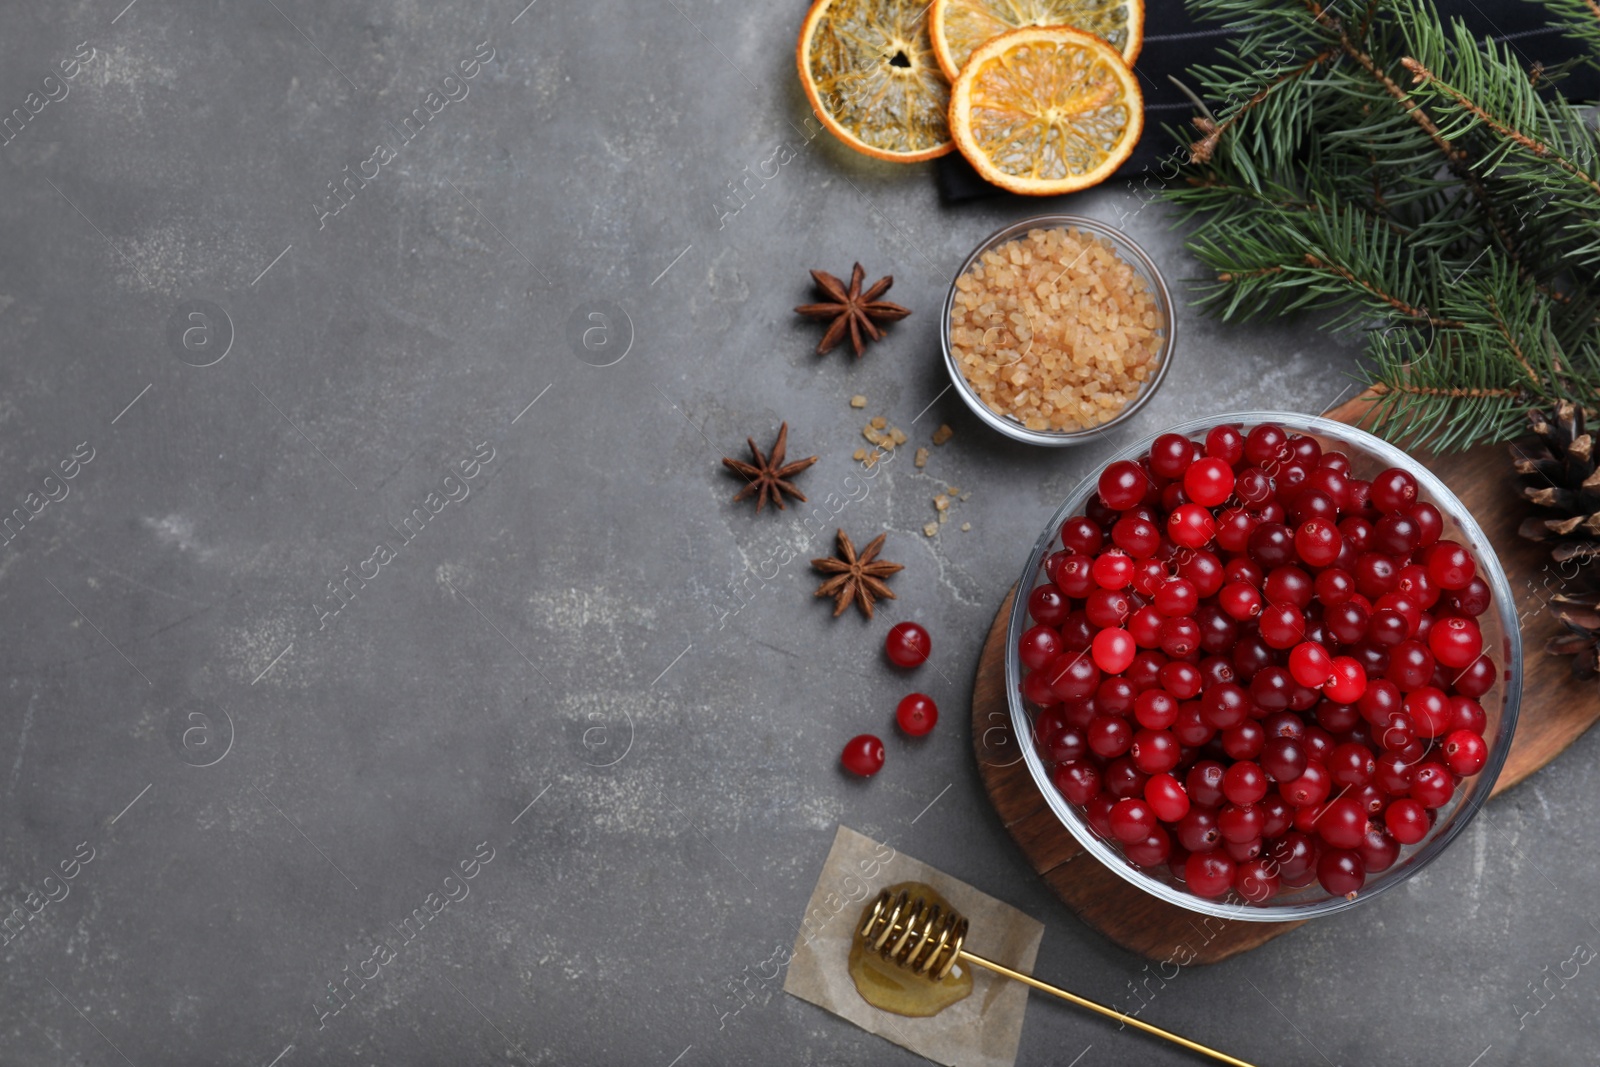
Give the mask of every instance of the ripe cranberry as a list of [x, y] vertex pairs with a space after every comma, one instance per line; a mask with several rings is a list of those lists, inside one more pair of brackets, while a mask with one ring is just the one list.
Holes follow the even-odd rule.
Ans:
[[1199, 548], [1211, 541], [1216, 534], [1217, 524], [1210, 512], [1198, 503], [1184, 503], [1172, 510], [1166, 525], [1167, 534], [1175, 544], [1190, 548]]
[[[1329, 566], [1337, 559], [1342, 548], [1343, 539], [1335, 525], [1325, 517], [1311, 517], [1305, 519], [1295, 531], [1294, 542], [1297, 555], [1309, 565], [1317, 567]], [[1328, 499], [1315, 491], [1300, 493], [1300, 501], [1314, 495], [1322, 499]]]
[[1094, 559], [1088, 556], [1068, 555], [1058, 553], [1052, 556], [1046, 567], [1050, 576], [1058, 587], [1067, 595], [1074, 598], [1083, 598], [1097, 587], [1093, 574]]
[[1069, 802], [1081, 806], [1085, 805], [1100, 794], [1101, 784], [1101, 773], [1090, 763], [1081, 761], [1060, 764], [1056, 769], [1054, 779], [1056, 787]]
[[1411, 774], [1410, 765], [1404, 755], [1398, 752], [1390, 752], [1386, 751], [1377, 757], [1377, 771], [1375, 781], [1377, 785], [1392, 797], [1403, 797], [1409, 793], [1411, 782]]
[[1194, 442], [1181, 434], [1167, 433], [1159, 436], [1152, 445], [1149, 460], [1152, 472], [1159, 477], [1171, 480], [1180, 478], [1188, 466], [1196, 457], [1198, 449]]
[[1429, 576], [1424, 566], [1413, 563], [1402, 568], [1397, 576], [1396, 591], [1414, 599], [1424, 612], [1435, 607], [1441, 595], [1441, 591]]
[[1449, 668], [1464, 668], [1474, 661], [1482, 652], [1483, 640], [1479, 626], [1474, 619], [1463, 617], [1448, 617], [1438, 621], [1428, 635], [1428, 645], [1438, 663]]
[[1112, 539], [1116, 546], [1136, 560], [1149, 558], [1155, 554], [1161, 543], [1161, 529], [1153, 522], [1130, 512], [1122, 516], [1113, 526]]
[[1326, 609], [1324, 613], [1324, 623], [1334, 638], [1347, 645], [1363, 640], [1370, 625], [1369, 613], [1362, 603], [1352, 599]]
[[880, 739], [870, 734], [863, 734], [855, 737], [846, 743], [841, 754], [841, 762], [845, 769], [861, 777], [869, 777], [876, 774], [883, 767], [885, 756], [884, 746]]
[[1246, 550], [1250, 533], [1254, 530], [1258, 520], [1242, 507], [1230, 507], [1219, 512], [1214, 521], [1214, 535], [1219, 547], [1228, 552], [1242, 552]]
[[1191, 802], [1189, 795], [1170, 773], [1159, 773], [1152, 776], [1146, 784], [1144, 793], [1146, 800], [1158, 818], [1167, 823], [1174, 823], [1183, 818], [1190, 810]]
[[1158, 647], [1160, 642], [1160, 628], [1165, 618], [1154, 605], [1147, 605], [1133, 612], [1126, 621], [1126, 628], [1139, 648], [1147, 649]]
[[[1238, 643], [1239, 625], [1213, 602], [1207, 602], [1199, 607], [1193, 616], [1199, 630], [1201, 650], [1227, 664], [1226, 660], [1221, 658], [1221, 654], [1232, 649]], [[1228, 680], [1233, 679], [1231, 664], [1228, 669]]]
[[1416, 522], [1421, 533], [1420, 547], [1426, 548], [1435, 544], [1439, 539], [1443, 530], [1443, 517], [1438, 508], [1431, 503], [1420, 502], [1411, 507], [1410, 516]]
[[1236, 805], [1250, 805], [1262, 799], [1266, 794], [1269, 784], [1266, 776], [1258, 764], [1252, 761], [1245, 760], [1234, 763], [1225, 770], [1222, 789], [1227, 800]]
[[1205, 440], [1204, 451], [1207, 456], [1220, 459], [1232, 466], [1237, 465], [1243, 457], [1244, 453], [1245, 438], [1238, 427], [1231, 425], [1218, 425], [1209, 431]]
[[1449, 729], [1451, 713], [1448, 698], [1440, 689], [1428, 685], [1405, 694], [1402, 704], [1402, 710], [1412, 721], [1417, 736], [1427, 738], [1437, 737]]
[[1235, 862], [1225, 854], [1212, 851], [1208, 852], [1196, 852], [1190, 855], [1185, 864], [1185, 881], [1190, 891], [1201, 897], [1212, 898], [1220, 897], [1232, 887], [1236, 870]]
[[1260, 767], [1277, 783], [1292, 781], [1302, 775], [1308, 763], [1308, 758], [1304, 748], [1296, 739], [1285, 737], [1274, 737], [1263, 744], [1259, 760]]
[[1051, 689], [1044, 670], [1032, 670], [1024, 676], [1021, 687], [1024, 698], [1031, 704], [1042, 706], [1056, 705], [1059, 699]]
[[1063, 651], [1059, 633], [1047, 626], [1035, 626], [1024, 632], [1018, 643], [1019, 658], [1025, 667], [1032, 671], [1037, 671], [1045, 666]]
[[1176, 721], [1178, 712], [1178, 703], [1169, 692], [1159, 689], [1150, 689], [1138, 694], [1134, 703], [1134, 716], [1141, 726], [1150, 730], [1165, 730]]
[[1128, 798], [1116, 801], [1109, 815], [1110, 826], [1115, 837], [1119, 840], [1130, 844], [1144, 841], [1158, 829], [1158, 820], [1150, 806], [1142, 799]]
[[1471, 582], [1467, 582], [1466, 589], [1457, 589], [1445, 598], [1445, 602], [1454, 613], [1476, 618], [1490, 609], [1490, 585], [1480, 577], [1474, 577]]
[[1223, 460], [1208, 456], [1193, 461], [1183, 473], [1184, 493], [1197, 504], [1209, 508], [1222, 504], [1233, 491], [1235, 476], [1229, 464]]
[[1487, 717], [1481, 705], [1473, 699], [1457, 694], [1448, 698], [1450, 722], [1449, 727], [1451, 731], [1464, 730], [1480, 735], [1484, 734], [1487, 724]]
[[1297, 558], [1293, 536], [1288, 527], [1278, 522], [1261, 522], [1251, 533], [1248, 544], [1249, 557], [1267, 571], [1289, 563]]
[[1242, 845], [1253, 841], [1259, 842], [1265, 821], [1264, 816], [1259, 807], [1254, 804], [1241, 805], [1230, 803], [1221, 808], [1217, 816], [1217, 828], [1225, 844]]
[[1346, 497], [1342, 504], [1342, 508], [1348, 513], [1364, 517], [1375, 512], [1371, 503], [1371, 483], [1365, 480], [1357, 479], [1351, 479], [1347, 486]]
[[1119, 590], [1127, 588], [1133, 579], [1135, 565], [1132, 557], [1121, 551], [1109, 550], [1094, 558], [1091, 568], [1091, 574], [1096, 585], [1102, 589]]
[[935, 701], [929, 696], [919, 693], [912, 693], [901, 699], [896, 707], [896, 719], [900, 729], [910, 736], [917, 737], [923, 736], [930, 732], [937, 723], [938, 711]]
[[1217, 815], [1213, 809], [1195, 804], [1173, 827], [1180, 844], [1191, 853], [1204, 853], [1218, 848], [1223, 840], [1217, 825]]
[[1146, 649], [1139, 652], [1125, 674], [1139, 692], [1156, 687], [1160, 684], [1160, 672], [1168, 661], [1165, 655], [1155, 649]]
[[1288, 461], [1293, 453], [1288, 447], [1288, 434], [1280, 427], [1275, 424], [1263, 423], [1251, 429], [1246, 436], [1244, 448], [1244, 457], [1256, 466], [1280, 465]]
[[1162, 625], [1160, 634], [1162, 651], [1175, 658], [1181, 658], [1196, 650], [1199, 646], [1200, 636], [1199, 626], [1193, 618], [1187, 617], [1167, 618]]
[[1302, 808], [1319, 804], [1326, 800], [1332, 784], [1329, 774], [1322, 764], [1314, 762], [1308, 762], [1302, 774], [1296, 778], [1280, 785], [1280, 792], [1288, 802]]
[[1231, 657], [1237, 678], [1242, 682], [1248, 682], [1265, 667], [1273, 665], [1276, 653], [1256, 634], [1243, 634], [1234, 649]]
[[1303, 640], [1305, 629], [1305, 618], [1302, 612], [1292, 604], [1272, 603], [1265, 608], [1259, 618], [1259, 632], [1262, 640], [1275, 649], [1288, 649]]
[[1199, 604], [1199, 595], [1193, 583], [1181, 577], [1173, 577], [1154, 589], [1153, 604], [1162, 615], [1169, 617], [1181, 616], [1193, 614]]
[[1219, 730], [1226, 729], [1242, 722], [1248, 716], [1248, 700], [1244, 690], [1235, 683], [1223, 683], [1206, 688], [1201, 697], [1201, 716], [1206, 724]]
[[1212, 760], [1202, 760], [1191, 767], [1185, 779], [1186, 789], [1194, 804], [1207, 808], [1214, 808], [1220, 805], [1225, 799], [1222, 789], [1226, 768], [1219, 762]]
[[1435, 661], [1433, 655], [1426, 645], [1414, 640], [1407, 640], [1402, 642], [1393, 650], [1385, 677], [1396, 684], [1403, 691], [1408, 691], [1426, 686], [1431, 679]]
[[1368, 820], [1366, 810], [1353, 797], [1343, 796], [1327, 804], [1323, 809], [1316, 822], [1317, 834], [1329, 845], [1337, 849], [1353, 849], [1359, 847], [1366, 830]]
[[1091, 657], [1079, 652], [1065, 652], [1044, 669], [1051, 689], [1060, 701], [1081, 699], [1092, 695], [1100, 680], [1100, 674]]
[[1488, 751], [1486, 743], [1480, 734], [1464, 729], [1452, 731], [1446, 736], [1443, 749], [1449, 769], [1455, 774], [1465, 777], [1477, 774], [1483, 767], [1487, 759]]
[[1474, 559], [1464, 547], [1453, 541], [1439, 541], [1430, 551], [1427, 557], [1427, 568], [1429, 576], [1440, 588], [1453, 591], [1465, 589], [1476, 577], [1476, 565]]
[[1235, 874], [1234, 889], [1248, 902], [1254, 904], [1265, 904], [1278, 893], [1281, 883], [1278, 865], [1270, 859], [1254, 858], [1238, 864]]
[[1125, 716], [1132, 711], [1138, 691], [1131, 681], [1123, 677], [1108, 676], [1102, 678], [1094, 693], [1094, 701], [1098, 711], [1115, 716]]
[[1260, 669], [1250, 683], [1250, 698], [1254, 706], [1266, 712], [1279, 712], [1289, 707], [1294, 685], [1293, 678], [1285, 668], [1273, 666]]
[[1214, 553], [1204, 549], [1193, 552], [1180, 562], [1178, 569], [1179, 576], [1193, 583], [1198, 595], [1202, 598], [1213, 596], [1224, 583], [1224, 567]]
[[1374, 526], [1373, 543], [1378, 550], [1396, 557], [1408, 556], [1418, 547], [1421, 537], [1421, 532], [1417, 523], [1406, 514], [1398, 513], [1383, 516]]
[[1091, 749], [1095, 754], [1107, 759], [1117, 757], [1127, 752], [1132, 743], [1133, 731], [1125, 719], [1106, 715], [1097, 715], [1088, 725], [1088, 741]]
[[1267, 576], [1261, 589], [1268, 603], [1288, 603], [1303, 611], [1311, 604], [1314, 594], [1314, 585], [1310, 575], [1300, 568], [1291, 564], [1274, 568]]
[[1102, 531], [1097, 524], [1082, 516], [1073, 516], [1064, 521], [1060, 529], [1060, 538], [1064, 546], [1068, 551], [1084, 555], [1093, 555], [1099, 550], [1103, 542]]
[[[1374, 644], [1388, 648], [1396, 646], [1410, 636], [1411, 628], [1406, 618], [1401, 612], [1389, 607], [1375, 609], [1369, 621], [1366, 633], [1366, 639]], [[1388, 598], [1379, 597], [1380, 604]]]
[[1341, 506], [1347, 490], [1349, 480], [1348, 471], [1324, 465], [1320, 463], [1308, 473], [1302, 494], [1314, 490], [1320, 492], [1335, 506]]
[[1171, 854], [1171, 840], [1166, 831], [1158, 827], [1152, 834], [1143, 841], [1124, 845], [1124, 854], [1132, 862], [1142, 867], [1153, 868], [1168, 862]]
[[1224, 585], [1218, 594], [1218, 603], [1222, 610], [1234, 619], [1243, 621], [1257, 617], [1263, 609], [1264, 601], [1260, 592], [1254, 587], [1242, 582], [1231, 582]]
[[1337, 745], [1329, 755], [1326, 766], [1334, 783], [1340, 786], [1358, 788], [1369, 785], [1377, 771], [1376, 760], [1372, 752], [1366, 745], [1348, 742]]
[[1396, 841], [1403, 845], [1417, 844], [1426, 836], [1432, 825], [1426, 808], [1416, 800], [1407, 798], [1393, 801], [1386, 809], [1384, 815], [1385, 825]]
[[1271, 499], [1274, 489], [1272, 481], [1266, 472], [1252, 465], [1237, 473], [1235, 481], [1235, 493], [1242, 502], [1251, 507], [1259, 507]]
[[1378, 873], [1391, 867], [1398, 858], [1400, 850], [1400, 845], [1385, 828], [1375, 825], [1370, 825], [1357, 851], [1368, 874]]
[[1085, 517], [1100, 527], [1103, 533], [1108, 530], [1118, 517], [1119, 509], [1112, 508], [1103, 499], [1097, 491], [1085, 503]]
[[927, 660], [931, 652], [931, 640], [926, 629], [916, 622], [905, 621], [893, 625], [886, 635], [885, 648], [889, 659], [898, 666], [908, 668], [919, 666]]
[[1161, 666], [1159, 675], [1160, 683], [1165, 690], [1179, 700], [1187, 700], [1198, 696], [1202, 690], [1203, 680], [1198, 669], [1192, 664], [1179, 661], [1170, 661]]
[[1337, 896], [1354, 897], [1365, 883], [1365, 868], [1359, 853], [1351, 850], [1333, 849], [1322, 853], [1317, 862], [1317, 878], [1325, 890]]
[[1354, 578], [1346, 571], [1335, 566], [1320, 572], [1315, 578], [1313, 590], [1316, 599], [1329, 608], [1347, 603], [1355, 591]]
[[1335, 735], [1344, 734], [1351, 731], [1360, 724], [1364, 725], [1357, 707], [1351, 704], [1341, 704], [1325, 697], [1316, 705], [1315, 716], [1317, 725]]
[[1454, 688], [1458, 694], [1474, 699], [1479, 698], [1493, 688], [1498, 676], [1495, 663], [1486, 656], [1480, 656], [1460, 672], [1454, 680]]
[[1223, 750], [1231, 760], [1253, 760], [1260, 754], [1266, 741], [1265, 732], [1258, 722], [1247, 718], [1245, 721], [1222, 732], [1220, 739]]
[[1052, 582], [1037, 587], [1029, 594], [1028, 609], [1030, 615], [1036, 622], [1049, 626], [1059, 626], [1071, 610], [1070, 599]]
[[1110, 674], [1118, 674], [1130, 665], [1137, 650], [1134, 639], [1125, 629], [1103, 629], [1096, 634], [1092, 643], [1092, 653], [1095, 664], [1101, 671]]
[[1416, 481], [1411, 474], [1398, 468], [1390, 468], [1381, 472], [1373, 478], [1371, 492], [1372, 505], [1381, 511], [1388, 513], [1409, 511], [1416, 499], [1418, 490]]
[[1100, 475], [1097, 486], [1100, 499], [1108, 507], [1121, 512], [1137, 507], [1144, 497], [1147, 487], [1151, 483], [1149, 478], [1138, 464], [1125, 460], [1110, 464]]
[[1170, 772], [1176, 767], [1180, 757], [1180, 746], [1173, 734], [1165, 730], [1141, 729], [1134, 736], [1128, 753], [1135, 767], [1144, 774], [1154, 774]]
[[1089, 648], [1096, 628], [1083, 610], [1073, 610], [1059, 628], [1064, 652], [1083, 652]]
[[1370, 599], [1375, 599], [1392, 590], [1398, 578], [1398, 569], [1391, 557], [1372, 551], [1364, 551], [1357, 557], [1353, 574], [1358, 592]]
[[1422, 763], [1411, 772], [1410, 796], [1428, 808], [1436, 809], [1447, 804], [1455, 792], [1455, 783], [1448, 769], [1442, 764], [1430, 761]]
[[1366, 690], [1366, 668], [1349, 656], [1334, 656], [1330, 666], [1330, 677], [1322, 688], [1330, 700], [1340, 704], [1354, 704]]
[[1336, 745], [1333, 737], [1320, 727], [1312, 725], [1306, 727], [1302, 742], [1307, 752], [1308, 761], [1320, 764], [1326, 769], [1326, 762]]
[[1084, 815], [1091, 828], [1101, 837], [1108, 840], [1114, 840], [1114, 835], [1109, 822], [1109, 814], [1117, 799], [1101, 793], [1084, 804]]
[[1289, 831], [1272, 844], [1268, 851], [1270, 860], [1275, 864], [1284, 883], [1293, 886], [1308, 884], [1314, 876], [1319, 850], [1316, 841], [1303, 832]]
[[1302, 642], [1294, 647], [1289, 654], [1289, 671], [1296, 682], [1303, 686], [1316, 687], [1332, 681], [1332, 658], [1322, 645], [1310, 642]]
[[[1092, 591], [1086, 598], [1084, 611], [1088, 621], [1098, 628], [1119, 627], [1133, 609], [1133, 602], [1127, 594], [1119, 589], [1100, 588]], [[1103, 555], [1100, 559], [1108, 558]]]
[[1080, 727], [1068, 725], [1056, 731], [1043, 747], [1050, 759], [1057, 764], [1063, 764], [1085, 759], [1089, 751], [1084, 730]]

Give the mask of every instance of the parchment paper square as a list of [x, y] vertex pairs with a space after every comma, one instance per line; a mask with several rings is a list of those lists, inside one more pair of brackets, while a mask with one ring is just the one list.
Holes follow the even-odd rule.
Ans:
[[966, 947], [973, 952], [1025, 972], [1032, 972], [1044, 928], [1040, 922], [960, 881], [841, 825], [809, 902], [787, 972], [784, 991], [822, 1007], [887, 1040], [949, 1067], [1012, 1067], [1016, 1058], [1028, 996], [1028, 987], [974, 966], [974, 993], [931, 1018], [910, 1018], [878, 1010], [860, 997], [847, 970], [848, 953], [863, 910], [883, 889], [898, 882], [922, 881], [941, 893], [971, 922]]

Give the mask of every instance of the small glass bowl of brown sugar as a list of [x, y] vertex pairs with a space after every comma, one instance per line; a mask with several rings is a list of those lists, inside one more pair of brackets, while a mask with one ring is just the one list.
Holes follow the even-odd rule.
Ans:
[[1085, 217], [1045, 214], [1004, 227], [979, 244], [957, 273], [944, 303], [941, 336], [946, 365], [955, 387], [980, 420], [1009, 437], [1038, 445], [1063, 446], [1090, 440], [1132, 416], [1158, 388], [1169, 369], [1174, 346], [1171, 296], [1161, 275], [1145, 251], [1118, 229]]

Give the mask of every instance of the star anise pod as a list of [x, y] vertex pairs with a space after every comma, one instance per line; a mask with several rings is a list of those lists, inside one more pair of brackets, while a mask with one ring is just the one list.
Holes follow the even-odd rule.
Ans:
[[783, 422], [769, 456], [764, 456], [751, 437], [746, 439], [754, 460], [754, 464], [726, 457], [721, 460], [726, 467], [747, 479], [748, 483], [732, 498], [737, 501], [752, 495], [756, 496], [758, 513], [769, 499], [781, 510], [787, 509], [782, 496], [785, 492], [804, 503], [808, 499], [788, 480], [817, 462], [816, 455], [785, 465], [787, 433], [787, 423]]
[[875, 559], [886, 540], [886, 534], [881, 534], [865, 546], [858, 556], [851, 540], [841, 528], [837, 533], [838, 556], [811, 560], [814, 569], [834, 576], [827, 578], [815, 592], [816, 597], [834, 596], [836, 601], [834, 618], [843, 613], [853, 600], [861, 612], [870, 620], [874, 615], [874, 599], [896, 599], [895, 595], [882, 580], [903, 569], [903, 565]]
[[815, 270], [810, 272], [818, 288], [831, 301], [797, 306], [795, 312], [821, 320], [832, 320], [816, 350], [819, 355], [826, 354], [848, 334], [856, 357], [863, 355], [867, 342], [880, 340], [884, 334], [878, 323], [903, 319], [911, 313], [909, 309], [897, 304], [879, 299], [893, 285], [893, 275], [884, 276], [863, 293], [862, 288], [865, 273], [861, 264], [855, 263], [848, 291], [840, 279], [826, 272]]

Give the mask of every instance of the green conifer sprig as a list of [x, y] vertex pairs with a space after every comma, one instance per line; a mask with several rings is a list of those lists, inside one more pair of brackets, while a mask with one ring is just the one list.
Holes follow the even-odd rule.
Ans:
[[[1376, 387], [1375, 425], [1385, 435], [1443, 450], [1518, 436], [1528, 407], [1569, 399], [1593, 411], [1600, 403], [1600, 136], [1558, 89], [1564, 72], [1527, 63], [1512, 44], [1478, 40], [1461, 23], [1445, 23], [1427, 0], [1189, 0], [1198, 17], [1229, 24], [1234, 44], [1218, 64], [1191, 71], [1215, 114], [1198, 120], [1188, 163], [1165, 194], [1195, 220], [1189, 247], [1215, 275], [1201, 290], [1201, 304], [1228, 321], [1320, 309], [1329, 328], [1367, 332], [1368, 383]], [[1600, 0], [1542, 0], [1551, 20], [1590, 50], [1582, 61], [1600, 66]]]

